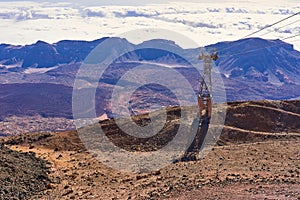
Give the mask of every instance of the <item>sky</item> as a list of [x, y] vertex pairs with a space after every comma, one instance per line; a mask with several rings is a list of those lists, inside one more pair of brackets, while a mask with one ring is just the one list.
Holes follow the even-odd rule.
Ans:
[[[175, 0], [100, 0], [88, 1], [56, 0], [47, 2], [42, 0], [34, 1], [7, 1], [0, 1], [0, 43], [6, 43], [18, 45], [31, 44], [39, 40], [54, 43], [64, 39], [77, 40], [92, 40], [108, 36], [117, 36], [126, 37], [130, 42], [139, 43], [147, 39], [158, 38], [173, 40], [182, 47], [187, 48], [212, 44], [222, 41], [231, 41], [239, 39], [251, 33], [300, 11], [300, 0], [278, 0], [274, 1], [250, 0], [217, 0], [213, 1], [185, 0], [179, 2]], [[268, 39], [282, 39], [300, 34], [300, 14], [294, 17], [266, 30], [252, 36]], [[296, 49], [300, 51], [300, 36], [283, 40], [294, 45]], [[169, 30], [165, 32], [160, 29]]]

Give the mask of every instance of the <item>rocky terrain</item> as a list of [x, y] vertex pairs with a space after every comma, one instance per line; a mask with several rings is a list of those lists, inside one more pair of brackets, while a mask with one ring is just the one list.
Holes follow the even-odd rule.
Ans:
[[[196, 161], [172, 164], [162, 169], [147, 173], [142, 172], [137, 174], [117, 171], [105, 165], [95, 158], [93, 154], [88, 153], [78, 136], [77, 131], [72, 131], [57, 133], [40, 133], [24, 134], [3, 138], [1, 143], [5, 145], [1, 160], [1, 179], [0, 178], [1, 188], [8, 183], [14, 183], [14, 192], [2, 192], [2, 199], [92, 199], [300, 199], [300, 169], [299, 165], [300, 151], [300, 120], [299, 101], [280, 101], [276, 102], [262, 101], [255, 102], [242, 102], [229, 104], [225, 127], [217, 145], [203, 158]], [[114, 127], [114, 121], [106, 120], [99, 123], [103, 127], [112, 127], [106, 129], [112, 140], [128, 142], [126, 148], [130, 148], [130, 141]], [[138, 123], [147, 122], [147, 117], [145, 115], [136, 119]], [[168, 110], [174, 114], [171, 120], [176, 121], [176, 108]], [[132, 141], [132, 150], [139, 152], [136, 148], [136, 141]], [[38, 186], [28, 187], [28, 184], [34, 184], [39, 182]], [[16, 176], [7, 178], [12, 171]], [[45, 164], [49, 162], [49, 174]], [[166, 129], [172, 134], [173, 129]], [[35, 176], [42, 172], [43, 176]], [[42, 184], [38, 177], [43, 178]]]
[[17, 151], [13, 151], [5, 147], [1, 143], [0, 148], [0, 172], [0, 183], [1, 187], [0, 192], [0, 199], [10, 200], [13, 199], [27, 199], [33, 195], [46, 189], [49, 189], [51, 181], [48, 176], [49, 172], [49, 163], [45, 160], [36, 157], [35, 153], [30, 151], [24, 153], [20, 153]]

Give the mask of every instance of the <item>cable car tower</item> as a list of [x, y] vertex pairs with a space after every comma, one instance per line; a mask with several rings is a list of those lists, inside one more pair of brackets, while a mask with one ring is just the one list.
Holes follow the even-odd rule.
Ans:
[[[198, 119], [194, 120], [192, 127], [193, 126], [197, 126], [197, 133], [192, 143], [186, 151], [180, 161], [193, 161], [197, 159], [196, 156], [203, 146], [205, 138], [207, 134], [210, 122], [212, 111], [212, 83], [211, 72], [213, 65], [213, 61], [217, 61], [218, 57], [216, 49], [211, 51], [202, 51], [199, 56], [198, 60], [203, 60], [204, 64], [204, 68], [202, 74], [202, 76], [199, 82], [199, 89], [197, 98], [198, 100]], [[196, 121], [199, 124], [195, 124]]]

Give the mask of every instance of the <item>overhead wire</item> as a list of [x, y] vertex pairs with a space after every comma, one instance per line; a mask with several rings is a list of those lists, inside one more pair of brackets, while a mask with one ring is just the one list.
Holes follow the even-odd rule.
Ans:
[[298, 12], [290, 16], [276, 22], [263, 28], [259, 29], [259, 30], [247, 35], [240, 39], [243, 39], [251, 36], [264, 30], [271, 27], [284, 21], [291, 18], [296, 16], [296, 15], [300, 14], [300, 12]]
[[294, 38], [300, 36], [300, 32], [299, 34], [292, 36], [290, 36], [286, 38], [282, 39], [283, 40]]
[[[281, 44], [275, 44], [277, 45], [266, 46], [268, 47], [263, 47], [255, 49], [254, 49], [247, 51], [242, 52], [235, 54], [229, 54], [221, 55], [218, 57], [226, 57], [230, 56], [239, 55], [251, 52], [254, 52], [258, 50], [265, 49], [278, 46], [283, 45]], [[292, 36], [281, 39], [281, 41], [285, 42], [284, 40], [290, 39], [293, 38], [300, 36], [300, 34], [299, 34]], [[296, 39], [295, 41], [297, 41]]]
[[295, 40], [289, 41], [290, 42], [295, 42], [300, 41], [300, 39]]
[[[280, 23], [287, 20], [300, 14], [300, 12], [298, 12], [294, 14], [289, 16], [274, 23], [258, 30], [241, 38], [237, 40], [239, 40], [244, 39], [255, 34], [260, 32], [271, 27]], [[224, 49], [219, 49], [218, 52], [220, 52], [230, 48], [235, 45], [231, 45], [231, 46], [223, 48]], [[300, 20], [296, 20], [298, 21], [292, 23], [295, 23]], [[284, 27], [279, 27], [282, 28]]]
[[[283, 28], [298, 22], [300, 21], [300, 19], [298, 20], [297, 20], [293, 22], [280, 27], [275, 29], [275, 30], [279, 30]], [[264, 36], [273, 32], [273, 29], [272, 31], [269, 31], [266, 33], [259, 36]]]

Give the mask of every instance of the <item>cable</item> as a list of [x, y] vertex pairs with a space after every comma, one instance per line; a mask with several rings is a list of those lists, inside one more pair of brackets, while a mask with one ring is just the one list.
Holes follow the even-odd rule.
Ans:
[[276, 22], [261, 29], [250, 34], [243, 37], [242, 39], [246, 38], [253, 35], [266, 29], [271, 27], [284, 21], [297, 15], [300, 14], [300, 12], [298, 12], [294, 14], [281, 20]]
[[[291, 18], [296, 16], [296, 15], [300, 14], [300, 12], [298, 12], [294, 14], [281, 20], [276, 22], [261, 29], [250, 34], [239, 39], [237, 40], [245, 39], [245, 38], [253, 35], [259, 32], [261, 32], [261, 31], [271, 27], [284, 21]], [[229, 46], [229, 47], [224, 48], [220, 50], [217, 51], [219, 52], [223, 51], [232, 47], [233, 46]]]
[[[293, 24], [300, 21], [300, 20], [297, 20], [293, 22], [286, 25], [280, 27], [275, 30], [280, 30], [280, 29]], [[261, 36], [259, 37], [264, 36], [274, 31], [270, 31], [264, 34], [260, 35]]]
[[289, 41], [292, 42], [300, 41], [300, 39], [295, 40]]
[[[247, 53], [252, 52], [263, 49], [274, 47], [282, 45], [283, 44], [276, 44], [278, 45], [273, 45], [265, 47], [255, 49], [247, 51], [241, 52], [242, 53], [233, 54], [229, 54], [221, 55], [218, 57], [222, 58], [220, 57], [225, 57], [226, 55], [226, 57], [230, 56], [239, 55]], [[299, 34], [292, 36], [281, 39], [281, 41], [285, 42], [284, 40], [290, 39], [293, 38], [300, 36], [300, 34]]]
[[283, 40], [294, 38], [300, 36], [300, 32], [299, 34], [292, 36], [282, 39]]

